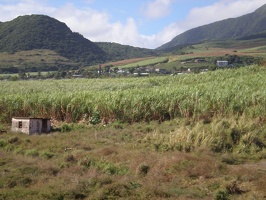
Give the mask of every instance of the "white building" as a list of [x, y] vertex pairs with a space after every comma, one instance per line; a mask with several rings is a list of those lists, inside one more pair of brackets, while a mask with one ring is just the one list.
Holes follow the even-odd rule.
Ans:
[[48, 133], [51, 131], [51, 124], [50, 119], [38, 118], [33, 118], [19, 117], [15, 117], [13, 118], [12, 119], [12, 131], [15, 132], [20, 132], [25, 133], [29, 135], [35, 134]]
[[219, 59], [216, 63], [217, 66], [219, 67], [223, 67], [228, 66], [228, 61], [219, 61]]

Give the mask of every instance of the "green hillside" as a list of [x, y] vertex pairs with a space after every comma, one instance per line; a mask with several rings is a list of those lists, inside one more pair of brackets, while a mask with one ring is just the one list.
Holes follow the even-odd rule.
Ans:
[[266, 4], [261, 7], [254, 12], [237, 18], [232, 18], [216, 22], [206, 25], [191, 29], [177, 36], [167, 43], [158, 48], [160, 50], [172, 50], [179, 46], [183, 46], [191, 44], [196, 44], [204, 41], [215, 40], [238, 39], [238, 38], [250, 36], [256, 34], [261, 37], [265, 38], [265, 34], [258, 35], [258, 33], [264, 32], [266, 29]]
[[[20, 71], [43, 71], [63, 69], [63, 70], [77, 68], [81, 66], [89, 66], [101, 63], [128, 59], [149, 57], [159, 55], [158, 51], [154, 50], [133, 47], [128, 45], [123, 45], [115, 43], [101, 42], [95, 43], [85, 38], [78, 33], [72, 32], [67, 25], [51, 17], [43, 15], [25, 15], [4, 23], [0, 23], [0, 73], [12, 73]], [[53, 55], [50, 59], [49, 55]]]
[[42, 15], [29, 15], [25, 16], [21, 16], [11, 21], [0, 24], [0, 52], [13, 52], [25, 50], [42, 49], [46, 49], [53, 50], [62, 56], [77, 62], [85, 63], [90, 64], [88, 63], [102, 62], [106, 60], [106, 53], [95, 44], [77, 33], [72, 32], [65, 24], [54, 19], [50, 17]]
[[97, 45], [108, 54], [109, 58], [109, 60], [114, 61], [122, 60], [126, 59], [139, 58], [154, 56], [158, 56], [160, 54], [158, 51], [149, 49], [134, 47], [127, 45], [122, 45], [117, 43], [109, 42], [96, 42]]

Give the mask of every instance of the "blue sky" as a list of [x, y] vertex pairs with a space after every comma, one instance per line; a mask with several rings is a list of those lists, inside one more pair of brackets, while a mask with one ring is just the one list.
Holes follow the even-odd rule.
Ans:
[[92, 41], [116, 42], [122, 44], [148, 48], [155, 48], [169, 41], [178, 34], [195, 27], [228, 18], [237, 17], [252, 12], [256, 9], [265, 4], [265, 0], [41, 0], [0, 0], [0, 21], [4, 22], [11, 20], [20, 15], [37, 14], [44, 14], [55, 18], [65, 23], [70, 27], [72, 31], [78, 32], [88, 39]]

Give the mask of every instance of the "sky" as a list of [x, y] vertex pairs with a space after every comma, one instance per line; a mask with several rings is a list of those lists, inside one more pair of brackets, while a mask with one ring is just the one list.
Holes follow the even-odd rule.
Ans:
[[3, 22], [9, 21], [21, 15], [40, 14], [47, 15], [65, 23], [73, 32], [77, 32], [81, 34], [86, 38], [94, 42], [115, 42], [120, 44], [152, 49], [156, 48], [168, 42], [178, 35], [190, 29], [224, 19], [238, 17], [252, 12], [266, 3], [265, 0], [40, 0], [0, 0], [0, 21]]

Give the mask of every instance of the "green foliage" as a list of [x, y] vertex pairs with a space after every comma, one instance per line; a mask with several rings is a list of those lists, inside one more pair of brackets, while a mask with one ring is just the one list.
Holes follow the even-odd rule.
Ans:
[[42, 156], [47, 159], [52, 159], [50, 158], [54, 157], [54, 153], [47, 151], [45, 151], [41, 153], [41, 157]]
[[25, 153], [26, 156], [30, 156], [35, 157], [39, 156], [39, 152], [35, 149], [29, 149], [31, 150], [27, 150]]
[[91, 118], [90, 119], [90, 124], [95, 125], [99, 124], [100, 122], [101, 124], [101, 117], [99, 112], [98, 111], [94, 111], [92, 114]]
[[0, 139], [0, 148], [3, 148], [4, 147], [8, 144], [6, 140]]
[[214, 200], [228, 200], [229, 199], [229, 195], [227, 191], [228, 190], [221, 190], [217, 191], [214, 195]]
[[94, 168], [103, 172], [110, 175], [123, 175], [128, 173], [128, 171], [127, 167], [121, 166], [118, 164], [114, 164], [109, 162], [101, 161], [97, 160], [93, 158], [86, 157], [84, 158], [78, 162], [80, 166], [83, 166], [87, 168]]
[[61, 132], [71, 132], [69, 131], [73, 130], [73, 124], [66, 124], [66, 123], [62, 125], [61, 128]]

